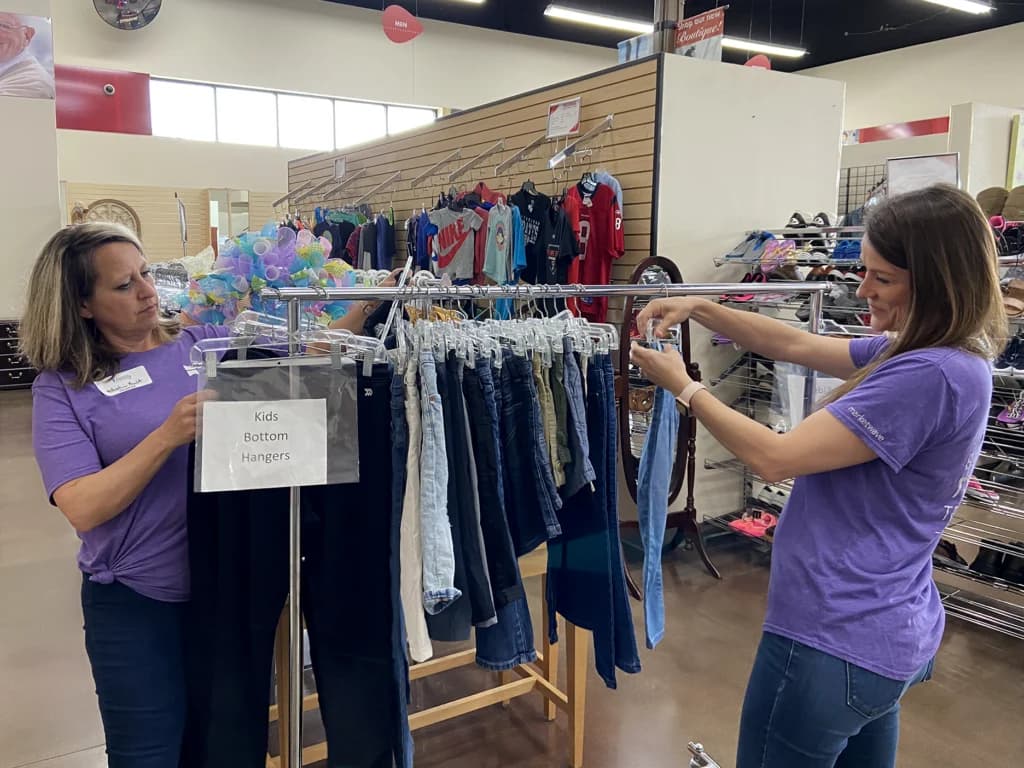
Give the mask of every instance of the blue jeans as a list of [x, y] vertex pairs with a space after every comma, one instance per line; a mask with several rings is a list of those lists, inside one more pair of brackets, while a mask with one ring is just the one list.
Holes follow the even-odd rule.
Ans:
[[420, 359], [422, 434], [422, 449], [420, 458], [423, 583], [424, 607], [428, 614], [437, 614], [462, 595], [455, 587], [455, 562], [453, 538], [447, 509], [448, 489], [448, 466], [443, 411], [437, 380], [437, 366], [432, 352], [427, 348], [421, 352]]
[[185, 604], [162, 602], [142, 596], [121, 583], [99, 584], [84, 577], [81, 592], [86, 648], [93, 674], [106, 741], [106, 749], [110, 768], [178, 768], [186, 716], [186, 681], [183, 658], [183, 628]]
[[595, 471], [590, 459], [590, 448], [587, 430], [586, 404], [583, 389], [581, 372], [574, 353], [571, 340], [566, 337], [563, 341], [563, 381], [567, 402], [567, 424], [569, 459], [566, 465], [566, 483], [563, 488], [564, 498], [574, 497], [581, 489], [593, 483], [596, 478]]
[[909, 681], [892, 680], [828, 654], [772, 633], [764, 632], [748, 685], [742, 713], [736, 768], [891, 768], [895, 767], [899, 728], [900, 700], [909, 688], [930, 678], [934, 661], [929, 662]]
[[644, 601], [646, 646], [653, 650], [665, 635], [665, 615], [661, 561], [668, 510], [669, 487], [672, 475], [674, 452], [678, 434], [679, 416], [672, 394], [665, 389], [657, 389], [651, 422], [642, 451], [637, 481], [639, 530], [644, 549]]

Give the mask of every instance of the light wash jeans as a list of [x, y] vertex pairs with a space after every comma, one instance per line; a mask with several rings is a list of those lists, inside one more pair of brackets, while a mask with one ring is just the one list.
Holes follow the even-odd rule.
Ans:
[[420, 663], [432, 657], [433, 651], [427, 628], [423, 604], [423, 569], [420, 467], [422, 435], [419, 391], [417, 385], [417, 365], [410, 363], [404, 375], [405, 411], [408, 428], [408, 445], [405, 484], [400, 532], [401, 600], [406, 622], [407, 637], [410, 656], [414, 662]]
[[423, 580], [423, 606], [430, 615], [436, 615], [461, 596], [461, 590], [454, 587], [455, 559], [453, 542], [447, 507], [448, 469], [442, 403], [437, 384], [437, 369], [432, 350], [421, 350], [419, 369], [421, 384], [421, 413], [422, 439], [420, 461], [420, 486]]
[[661, 560], [667, 519], [669, 490], [680, 419], [673, 396], [667, 390], [659, 388], [656, 393], [651, 422], [642, 451], [637, 481], [639, 530], [644, 550], [644, 609], [647, 648], [654, 649], [663, 638], [665, 630], [665, 616]]

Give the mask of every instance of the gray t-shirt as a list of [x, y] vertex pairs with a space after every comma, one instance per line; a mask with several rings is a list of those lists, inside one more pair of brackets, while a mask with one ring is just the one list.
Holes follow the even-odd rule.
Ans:
[[468, 209], [457, 213], [446, 207], [429, 213], [430, 222], [439, 228], [431, 257], [432, 270], [437, 276], [449, 275], [453, 279], [470, 279], [474, 277], [474, 262], [475, 234], [484, 221], [476, 212]]

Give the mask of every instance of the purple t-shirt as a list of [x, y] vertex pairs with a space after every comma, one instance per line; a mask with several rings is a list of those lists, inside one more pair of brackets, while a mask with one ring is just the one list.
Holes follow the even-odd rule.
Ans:
[[[865, 464], [798, 478], [776, 531], [765, 629], [840, 658], [888, 678], [907, 681], [937, 653], [944, 627], [944, 611], [932, 575], [931, 555], [943, 531], [961, 501], [981, 447], [991, 401], [992, 379], [988, 360], [952, 348], [931, 348], [902, 354], [883, 363], [849, 394], [826, 406], [828, 411], [876, 452], [878, 458]], [[851, 341], [851, 360], [861, 368], [885, 350], [886, 337]]]
[[[185, 328], [177, 340], [147, 352], [124, 355], [119, 366], [122, 373], [130, 372], [129, 382], [113, 387], [100, 381], [76, 390], [71, 374], [44, 372], [33, 383], [33, 446], [48, 497], [66, 482], [95, 473], [123, 457], [163, 422], [180, 399], [196, 391], [197, 379], [186, 371], [191, 347], [197, 340], [228, 335], [227, 327], [206, 325]], [[82, 543], [78, 558], [79, 567], [96, 582], [108, 584], [116, 580], [147, 597], [168, 602], [184, 602], [189, 596], [188, 546], [186, 528], [187, 466], [188, 446], [177, 448], [140, 494], [122, 513], [79, 537]]]

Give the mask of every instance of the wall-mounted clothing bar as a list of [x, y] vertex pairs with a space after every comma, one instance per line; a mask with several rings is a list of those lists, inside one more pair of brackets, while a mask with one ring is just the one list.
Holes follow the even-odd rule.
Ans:
[[367, 170], [363, 169], [357, 171], [341, 180], [338, 184], [322, 194], [321, 196], [321, 200], [325, 200], [335, 195], [346, 187], [367, 174]]
[[454, 183], [456, 180], [494, 154], [504, 149], [504, 139], [501, 139], [486, 150], [451, 173], [448, 178], [449, 184]]
[[309, 187], [313, 186], [313, 182], [307, 182], [293, 192], [290, 192], [272, 203], [272, 207], [276, 208], [290, 199], [297, 200], [299, 196], [305, 193]]
[[294, 196], [294, 201], [298, 202], [320, 192], [333, 183], [337, 183], [343, 180], [336, 177], [329, 177], [299, 195]]
[[402, 171], [397, 171], [386, 180], [366, 193], [358, 200], [353, 204], [357, 206], [367, 202], [376, 194], [387, 187], [400, 179], [402, 175]]
[[546, 134], [542, 134], [509, 159], [496, 166], [494, 176], [500, 175], [516, 164], [530, 157], [537, 148], [548, 141]]
[[429, 178], [446, 166], [457, 160], [461, 159], [462, 153], [462, 149], [458, 149], [453, 152], [421, 174], [412, 181], [411, 187], [416, 188], [425, 180]]
[[560, 151], [549, 160], [548, 165], [550, 169], [553, 169], [584, 147], [589, 141], [598, 135], [607, 131], [613, 127], [614, 115], [608, 115], [601, 123], [585, 133], [575, 141]]

